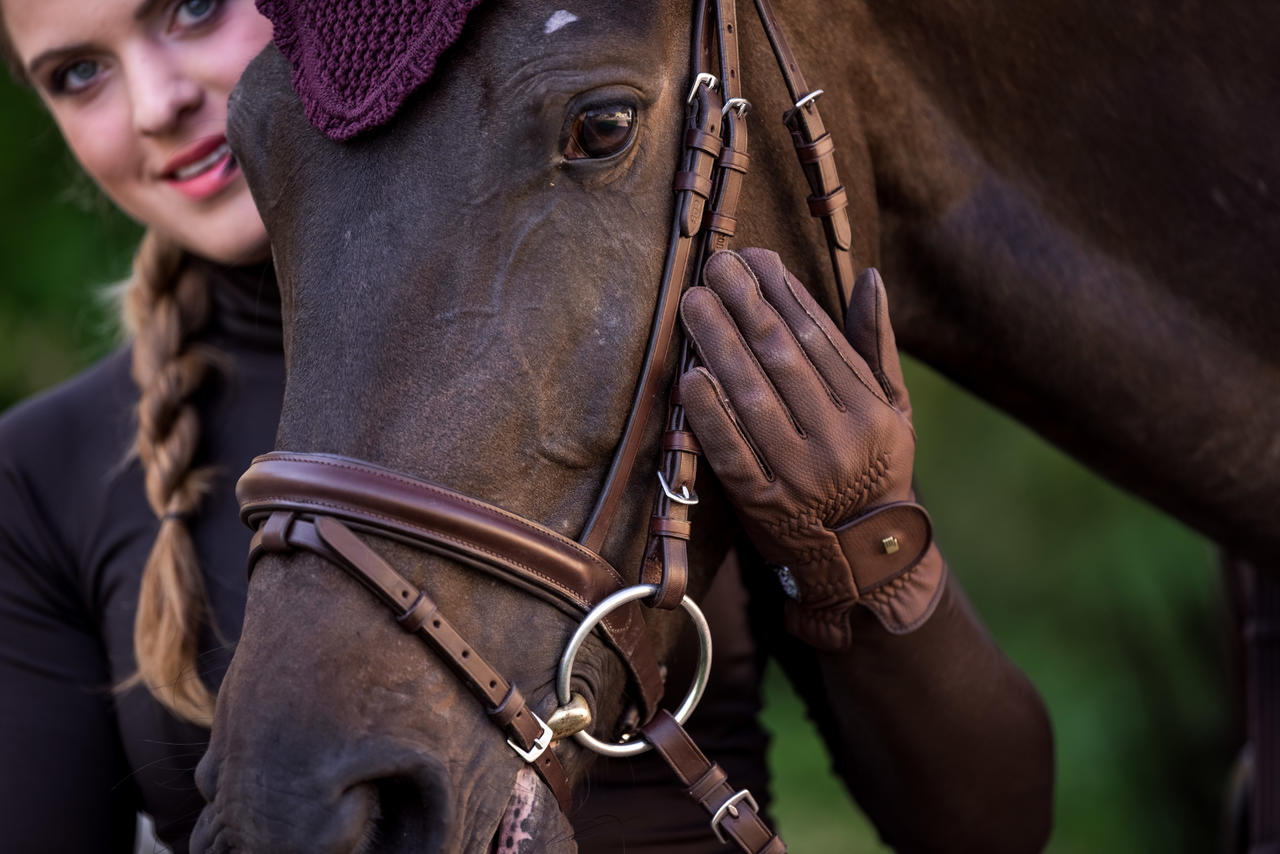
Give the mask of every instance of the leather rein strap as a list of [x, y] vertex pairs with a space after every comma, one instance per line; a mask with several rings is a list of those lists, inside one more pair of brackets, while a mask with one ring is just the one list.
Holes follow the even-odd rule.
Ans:
[[[748, 165], [746, 116], [750, 106], [742, 97], [735, 0], [697, 0], [681, 167], [672, 183], [677, 197], [667, 258], [634, 402], [597, 503], [577, 543], [533, 521], [440, 486], [360, 461], [332, 455], [277, 452], [258, 457], [236, 486], [243, 520], [257, 529], [249, 557], [250, 573], [262, 554], [310, 551], [344, 568], [390, 608], [401, 626], [430, 646], [472, 691], [513, 748], [546, 781], [567, 813], [572, 790], [552, 746], [552, 731], [531, 709], [522, 694], [452, 627], [430, 595], [406, 579], [360, 538], [357, 532], [402, 542], [489, 572], [576, 615], [587, 612], [624, 587], [622, 576], [600, 556], [670, 369], [680, 295], [698, 275], [707, 253], [728, 247], [737, 225], [736, 211]], [[671, 715], [657, 707], [664, 685], [638, 602], [630, 602], [602, 618], [600, 632], [625, 665], [638, 697], [643, 733], [710, 816], [715, 835], [755, 854], [783, 854], [786, 845], [759, 818], [757, 805], [747, 790], [732, 792], [720, 767], [706, 758]], [[847, 199], [836, 173], [832, 145], [815, 104], [821, 90], [809, 91], [767, 0], [756, 0], [756, 7], [795, 104], [784, 116], [811, 189], [809, 210], [822, 221], [842, 302], [848, 304], [853, 281]], [[648, 605], [673, 609], [683, 601], [688, 575], [687, 546], [699, 448], [675, 394], [669, 402], [662, 443], [661, 479], [640, 581], [658, 585]], [[692, 349], [682, 341], [677, 365], [682, 372], [693, 365]]]

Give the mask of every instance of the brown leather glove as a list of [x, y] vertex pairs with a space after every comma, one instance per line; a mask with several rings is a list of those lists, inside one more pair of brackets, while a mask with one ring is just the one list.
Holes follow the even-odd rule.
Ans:
[[848, 314], [847, 340], [772, 251], [757, 249], [716, 253], [706, 264], [703, 287], [692, 287], [682, 300], [681, 316], [703, 364], [680, 377], [680, 396], [696, 435], [751, 537], [765, 559], [777, 565], [788, 596], [787, 627], [802, 640], [822, 649], [842, 649], [851, 642], [849, 611], [855, 602], [869, 608], [889, 632], [904, 633], [923, 623], [936, 604], [946, 566], [932, 546], [931, 524], [925, 510], [913, 501], [911, 482], [915, 440], [909, 401], [888, 316], [884, 287], [876, 270], [865, 270], [857, 280]]

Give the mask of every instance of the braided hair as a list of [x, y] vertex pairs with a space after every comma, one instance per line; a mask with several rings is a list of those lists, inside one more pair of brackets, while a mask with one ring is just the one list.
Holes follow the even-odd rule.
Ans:
[[159, 523], [159, 531], [142, 573], [134, 632], [134, 646], [138, 672], [121, 687], [142, 683], [158, 701], [179, 717], [208, 727], [212, 723], [213, 695], [199, 678], [197, 667], [199, 632], [209, 610], [201, 570], [188, 524], [214, 479], [212, 469], [193, 467], [201, 432], [194, 398], [211, 374], [218, 359], [213, 351], [190, 342], [205, 323], [209, 312], [208, 287], [204, 277], [187, 269], [187, 254], [171, 240], [150, 229], [139, 245], [123, 304], [126, 327], [133, 334], [132, 377], [139, 390], [135, 450], [143, 471], [146, 498]]

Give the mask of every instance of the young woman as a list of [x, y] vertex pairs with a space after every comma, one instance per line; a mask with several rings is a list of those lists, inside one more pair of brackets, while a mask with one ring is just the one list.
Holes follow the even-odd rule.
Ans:
[[[265, 232], [224, 136], [227, 98], [246, 64], [270, 39], [270, 26], [246, 0], [0, 0], [0, 40], [14, 73], [40, 94], [81, 166], [116, 204], [147, 227], [124, 301], [131, 342], [86, 373], [0, 417], [0, 832], [7, 851], [130, 851], [137, 811], [154, 815], [160, 837], [181, 852], [202, 803], [191, 776], [207, 742], [213, 699], [241, 627], [246, 589], [242, 568], [249, 535], [238, 521], [232, 485], [253, 456], [271, 447], [284, 383], [278, 305]], [[814, 592], [839, 583], [840, 557], [816, 566], [812, 538], [910, 494], [912, 433], [879, 285], [868, 279], [851, 350], [833, 326], [819, 330], [832, 349], [773, 355], [759, 333], [779, 314], [806, 341], [789, 279], [774, 255], [746, 253], [714, 260], [705, 290], [688, 299], [684, 315], [709, 368], [686, 379], [691, 419], [768, 560], [787, 567], [797, 599], [788, 605], [787, 625], [804, 643], [791, 653], [819, 677], [815, 701], [839, 712], [823, 718], [840, 767], [887, 837], [919, 851], [946, 837], [957, 851], [995, 822], [1008, 850], [1031, 850], [1047, 831], [1050, 759], [1045, 718], [1034, 692], [992, 645], [945, 573], [936, 547], [895, 586], [850, 612], [847, 594], [825, 600]], [[610, 777], [606, 768], [577, 816], [585, 850], [646, 850], [665, 839], [691, 851], [717, 848], [702, 817], [667, 805], [668, 772], [638, 765]], [[712, 756], [746, 747], [746, 777], [762, 772], [760, 729], [732, 720], [757, 710], [751, 675], [757, 663], [749, 644], [736, 643], [729, 683], [713, 687], [695, 724]], [[896, 460], [877, 486], [808, 533], [793, 526], [781, 537], [770, 523], [826, 501], [813, 476], [839, 451], [853, 471], [889, 449]], [[732, 405], [765, 378], [734, 373], [745, 361], [739, 346], [749, 347], [769, 374], [800, 362], [849, 366], [850, 374], [782, 378], [783, 406], [759, 423]], [[813, 454], [800, 454], [766, 424], [812, 417]], [[832, 411], [790, 411], [816, 390], [840, 398]], [[936, 807], [935, 821], [915, 820]]]
[[239, 572], [246, 545], [232, 492], [236, 475], [273, 440], [283, 383], [278, 302], [264, 227], [224, 138], [228, 95], [248, 62], [270, 41], [271, 27], [248, 0], [96, 0], [3, 0], [0, 6], [7, 59], [14, 74], [38, 92], [80, 165], [116, 205], [147, 227], [123, 303], [132, 342], [70, 382], [8, 412], [0, 422], [0, 795], [3, 848], [18, 851], [129, 851], [139, 809], [155, 816], [160, 835], [180, 846], [202, 804], [190, 777], [205, 745], [217, 685], [239, 631], [246, 587]]

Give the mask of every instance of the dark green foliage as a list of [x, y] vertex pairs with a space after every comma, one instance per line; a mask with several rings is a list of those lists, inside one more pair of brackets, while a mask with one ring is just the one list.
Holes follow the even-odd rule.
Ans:
[[33, 92], [16, 87], [5, 78], [0, 90], [0, 113], [6, 117], [0, 130], [0, 310], [0, 409], [73, 373], [113, 346], [117, 327], [114, 308], [109, 305], [106, 286], [127, 274], [132, 250], [140, 231], [112, 207], [82, 174]]

